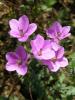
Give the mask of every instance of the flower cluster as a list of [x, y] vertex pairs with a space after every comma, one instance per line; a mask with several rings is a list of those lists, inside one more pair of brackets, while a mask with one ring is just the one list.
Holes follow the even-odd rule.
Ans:
[[[64, 47], [61, 46], [60, 43], [61, 40], [71, 35], [69, 32], [70, 30], [70, 26], [64, 26], [63, 28], [59, 22], [54, 22], [46, 31], [47, 36], [50, 38], [45, 40], [44, 37], [39, 34], [32, 40], [30, 42], [31, 47], [31, 51], [35, 58], [41, 62], [43, 64], [41, 65], [46, 65], [49, 70], [53, 72], [55, 72], [59, 70], [61, 66], [62, 67], [66, 67], [68, 65], [68, 61], [66, 57], [64, 55]], [[22, 42], [26, 42], [28, 39], [30, 35], [36, 31], [37, 27], [38, 26], [34, 23], [29, 24], [29, 20], [27, 16], [25, 15], [22, 16], [18, 19], [20, 20], [13, 19], [9, 21], [9, 23], [11, 30], [9, 32], [10, 36], [14, 37], [18, 39], [18, 41]], [[17, 73], [21, 75], [25, 75], [26, 74], [28, 69], [27, 65], [28, 59], [28, 55], [26, 51], [23, 46], [19, 46], [16, 50], [15, 52], [8, 52], [6, 55], [7, 64], [6, 65], [6, 70], [11, 71], [17, 71]]]

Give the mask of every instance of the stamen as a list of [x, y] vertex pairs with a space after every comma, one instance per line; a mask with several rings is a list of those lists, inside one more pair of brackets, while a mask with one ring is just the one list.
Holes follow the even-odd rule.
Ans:
[[39, 56], [43, 55], [42, 54], [42, 49], [40, 49], [40, 51], [38, 53]]
[[57, 33], [59, 37], [60, 33], [60, 32]]
[[22, 64], [22, 60], [20, 58], [17, 62], [18, 65], [21, 65]]
[[55, 57], [51, 59], [54, 63], [55, 62], [57, 58]]
[[22, 37], [24, 36], [23, 30], [19, 30], [21, 38]]

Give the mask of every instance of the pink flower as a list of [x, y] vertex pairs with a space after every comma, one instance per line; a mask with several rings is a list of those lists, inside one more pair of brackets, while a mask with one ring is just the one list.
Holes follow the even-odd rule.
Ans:
[[[31, 40], [32, 53], [34, 54], [35, 58], [39, 59], [40, 60], [47, 60], [53, 58], [55, 55], [55, 53], [52, 49], [51, 45], [50, 40], [44, 40], [44, 39], [41, 35], [37, 35], [35, 39], [33, 40]], [[53, 47], [56, 48], [56, 45]]]
[[58, 43], [59, 41], [65, 38], [70, 36], [72, 34], [70, 33], [69, 32], [71, 27], [70, 26], [66, 26], [62, 27], [60, 23], [56, 21], [56, 22], [53, 23], [51, 27], [50, 27], [46, 30], [46, 34], [51, 38]]
[[6, 70], [11, 71], [15, 71], [19, 74], [21, 75], [25, 75], [27, 72], [27, 64], [26, 66], [27, 60], [27, 54], [23, 47], [21, 46], [19, 46], [16, 50], [16, 52], [9, 52], [6, 54], [6, 58], [7, 62], [5, 69], [6, 67]]
[[11, 29], [9, 33], [10, 35], [11, 36], [16, 38], [20, 41], [23, 42], [27, 40], [30, 35], [34, 32], [35, 32], [36, 28], [37, 30], [37, 25], [34, 23], [29, 24], [29, 20], [27, 16], [25, 15], [22, 16], [18, 19], [20, 20], [12, 19], [10, 20], [9, 23]]
[[44, 60], [41, 62], [45, 65], [47, 65], [49, 70], [53, 72], [55, 72], [59, 70], [61, 66], [62, 67], [66, 67], [68, 65], [68, 61], [67, 58], [64, 57], [64, 49], [65, 48], [62, 47], [58, 48], [58, 50], [55, 50], [55, 54], [56, 53], [54, 58], [53, 58], [49, 60]]

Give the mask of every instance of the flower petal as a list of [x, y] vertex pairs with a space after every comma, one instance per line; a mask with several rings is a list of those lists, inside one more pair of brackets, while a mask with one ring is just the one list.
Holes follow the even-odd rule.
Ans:
[[68, 61], [67, 58], [63, 57], [63, 58], [59, 60], [60, 66], [62, 67], [66, 67], [68, 65]]
[[71, 28], [70, 26], [64, 26], [62, 30], [62, 33], [65, 34], [69, 33], [69, 32]]
[[37, 28], [36, 24], [33, 23], [29, 25], [28, 30], [23, 34], [25, 35], [17, 39], [21, 42], [25, 42], [29, 37], [36, 29]]
[[29, 20], [27, 16], [25, 15], [24, 15], [20, 17], [19, 20], [19, 30], [24, 30], [24, 32], [26, 32], [28, 28], [29, 24]]
[[10, 30], [9, 33], [9, 35], [13, 37], [18, 38], [20, 37], [19, 31], [17, 30]]
[[46, 35], [47, 33], [48, 37], [53, 38], [57, 37], [55, 36], [56, 32], [53, 27], [49, 27], [46, 31]]
[[[53, 58], [54, 56], [55, 58], [55, 52], [54, 51], [47, 48], [48, 49], [43, 50], [41, 53], [41, 55], [38, 55], [38, 52], [37, 54], [35, 50], [33, 53], [35, 57], [36, 58], [40, 60], [48, 60]], [[34, 54], [34, 52], [35, 52], [35, 53]]]
[[11, 29], [16, 31], [17, 30], [18, 30], [19, 23], [18, 22], [16, 19], [11, 19], [9, 22], [9, 24]]
[[53, 65], [52, 67], [51, 62], [50, 60], [42, 60], [42, 63], [45, 65], [47, 65], [49, 70], [53, 69]]
[[18, 38], [18, 41], [23, 42], [27, 41], [28, 37], [25, 33], [23, 37], [22, 35], [22, 37]]
[[52, 48], [51, 43], [51, 41], [49, 40], [44, 40], [44, 44], [43, 46], [44, 50], [46, 48]]
[[71, 33], [69, 33], [69, 32], [71, 28], [70, 26], [66, 26], [62, 28], [62, 34], [60, 36], [61, 39], [63, 39], [71, 35]]
[[59, 46], [56, 42], [52, 41], [50, 42], [52, 43], [50, 43], [53, 50], [56, 51], [60, 48], [60, 44]]
[[50, 70], [53, 72], [54, 72], [58, 71], [60, 67], [60, 64], [57, 60], [55, 63], [51, 62], [51, 65], [54, 67]]
[[43, 49], [42, 52], [42, 59], [46, 60], [51, 59], [55, 57], [55, 52], [49, 48], [45, 48], [47, 49]]
[[17, 62], [15, 61], [17, 61], [19, 57], [18, 56], [15, 52], [8, 52], [6, 55], [6, 60], [11, 63], [13, 64]]
[[22, 66], [18, 66], [17, 70], [16, 70], [18, 74], [23, 75], [25, 75], [27, 72], [27, 66], [24, 64], [20, 65]]
[[62, 28], [61, 24], [57, 21], [53, 23], [53, 27], [56, 31], [57, 33], [61, 33], [62, 32]]
[[26, 60], [27, 58], [27, 54], [23, 46], [19, 46], [16, 50], [16, 54], [23, 60]]
[[67, 33], [69, 34], [65, 34], [65, 36], [63, 38], [69, 37], [71, 34], [72, 33]]
[[41, 48], [42, 50], [42, 48], [44, 44], [44, 40], [43, 36], [39, 35], [37, 35], [35, 39], [36, 40], [31, 40], [31, 43], [32, 51], [36, 51], [34, 50], [39, 51]]
[[34, 23], [31, 24], [30, 23], [28, 29], [25, 34], [28, 36], [29, 36], [33, 33], [34, 33], [37, 28], [37, 25]]
[[62, 47], [56, 52], [56, 56], [58, 60], [59, 59], [63, 57], [64, 53], [64, 47]]
[[7, 69], [5, 70], [11, 71], [15, 71], [17, 69], [18, 65], [16, 64], [12, 64], [8, 62], [5, 67]]
[[41, 62], [45, 65], [47, 65], [49, 70], [53, 72], [55, 72], [59, 70], [60, 66], [59, 62], [53, 62], [50, 60], [44, 60]]
[[60, 23], [56, 21], [52, 24], [51, 28], [50, 26], [49, 29], [47, 29], [46, 33], [48, 33], [46, 34], [50, 36], [50, 38], [54, 38], [58, 36], [59, 35], [57, 34], [62, 32], [62, 27]]

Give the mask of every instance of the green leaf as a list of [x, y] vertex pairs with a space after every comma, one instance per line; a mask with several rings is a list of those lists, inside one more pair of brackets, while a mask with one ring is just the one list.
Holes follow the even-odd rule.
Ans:
[[23, 11], [27, 11], [25, 10], [29, 9], [29, 6], [27, 5], [22, 4], [20, 7], [20, 9]]
[[48, 6], [52, 6], [58, 1], [56, 0], [45, 0], [45, 2]]
[[53, 8], [49, 7], [48, 6], [43, 4], [42, 6], [41, 4], [41, 9], [44, 11], [51, 11], [52, 9]]
[[75, 87], [71, 86], [70, 85], [69, 89], [66, 94], [69, 95], [75, 95]]
[[8, 100], [6, 97], [0, 96], [0, 100]]
[[64, 73], [62, 73], [59, 77], [59, 82], [62, 83], [64, 81], [65, 77]]
[[9, 100], [18, 100], [18, 97], [16, 96], [10, 96]]

